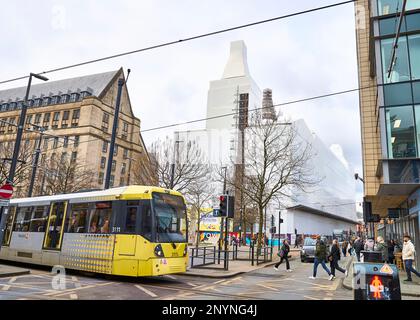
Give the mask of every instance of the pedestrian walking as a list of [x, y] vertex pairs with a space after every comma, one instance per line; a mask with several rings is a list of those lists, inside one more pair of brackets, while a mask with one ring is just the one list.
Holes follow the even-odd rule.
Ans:
[[333, 280], [333, 276], [328, 268], [325, 263], [327, 259], [327, 248], [324, 242], [319, 235], [318, 237], [317, 235], [317, 240], [316, 244], [315, 255], [313, 270], [313, 275], [308, 278], [312, 279], [316, 279], [317, 269], [319, 264], [321, 264], [323, 268], [327, 273], [330, 277], [329, 276], [329, 280]]
[[374, 251], [374, 249], [375, 243], [373, 238], [368, 238], [370, 239], [367, 239], [364, 247], [365, 251]]
[[338, 262], [340, 259], [340, 248], [337, 240], [335, 239], [334, 238], [333, 243], [331, 249], [330, 256], [329, 254], [328, 259], [330, 262], [331, 273], [333, 276], [333, 280], [335, 277], [335, 270], [337, 270], [345, 274], [346, 278], [347, 277], [348, 271], [340, 267]]
[[395, 257], [394, 253], [395, 247], [395, 243], [393, 239], [392, 239], [388, 241], [388, 263], [393, 264], [395, 263]]
[[361, 252], [364, 248], [363, 240], [359, 237], [357, 237], [355, 242], [354, 245], [354, 249], [357, 259], [358, 262], [360, 262], [360, 254]]
[[404, 236], [404, 241], [402, 253], [402, 258], [404, 262], [405, 268], [407, 275], [407, 279], [403, 280], [407, 282], [412, 282], [411, 272], [412, 274], [412, 272], [419, 277], [420, 277], [420, 273], [416, 270], [414, 269], [412, 265], [415, 257], [415, 247], [413, 243], [412, 244], [410, 235], [406, 234]]
[[348, 256], [347, 255], [347, 253], [348, 243], [345, 239], [342, 244], [342, 252], [344, 257]]
[[285, 260], [286, 262], [286, 271], [288, 272], [292, 272], [292, 270], [290, 268], [290, 264], [288, 259], [288, 255], [290, 251], [290, 246], [288, 242], [289, 241], [285, 239], [283, 242], [283, 243], [278, 254], [280, 258], [279, 262], [275, 264], [274, 268], [277, 272], [280, 264]]
[[381, 252], [382, 258], [382, 262], [387, 262], [388, 260], [388, 249], [386, 244], [384, 240], [381, 236], [378, 236], [377, 239], [377, 243], [375, 246], [375, 251]]

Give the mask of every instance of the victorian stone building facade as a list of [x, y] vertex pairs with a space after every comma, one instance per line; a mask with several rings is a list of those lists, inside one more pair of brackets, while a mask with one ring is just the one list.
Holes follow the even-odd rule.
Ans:
[[[45, 129], [42, 139], [38, 173], [36, 177], [36, 181], [39, 185], [44, 176], [49, 174], [48, 166], [49, 160], [56, 159], [78, 163], [93, 173], [89, 183], [92, 189], [103, 189], [109, 153], [109, 148], [113, 123], [118, 79], [124, 78], [123, 68], [115, 71], [56, 81], [51, 81], [31, 86], [25, 130], [21, 147], [21, 157], [29, 153], [27, 159], [19, 159], [26, 162], [30, 172], [32, 158], [37, 142], [40, 137], [40, 128]], [[140, 132], [141, 121], [134, 116], [127, 87], [123, 86], [117, 136], [112, 167], [111, 186], [122, 186], [130, 184], [157, 184], [153, 170], [151, 158], [147, 151]], [[7, 153], [15, 142], [18, 121], [26, 88], [22, 87], [0, 91], [0, 161], [3, 167], [7, 169], [10, 155]], [[24, 196], [30, 179], [25, 177], [17, 186], [19, 195]], [[3, 175], [0, 179], [5, 180]]]

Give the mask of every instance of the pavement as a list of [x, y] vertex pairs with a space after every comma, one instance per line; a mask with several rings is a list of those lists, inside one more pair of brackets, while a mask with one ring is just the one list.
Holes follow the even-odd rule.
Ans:
[[25, 275], [30, 273], [30, 270], [28, 269], [21, 268], [8, 265], [0, 264], [0, 278], [16, 276]]
[[[229, 278], [237, 276], [241, 274], [247, 273], [262, 269], [267, 267], [272, 266], [278, 262], [277, 250], [275, 249], [273, 252], [273, 257], [271, 262], [262, 263], [258, 265], [254, 260], [254, 266], [251, 265], [251, 261], [237, 260], [232, 261], [231, 259], [229, 262], [229, 266], [227, 271], [223, 270], [223, 261], [220, 262], [220, 265], [216, 264], [202, 267], [194, 268], [187, 268], [187, 272], [183, 275], [190, 276], [202, 277], [215, 278]], [[291, 249], [289, 261], [292, 261], [300, 257], [300, 249]], [[244, 250], [247, 250], [249, 248], [244, 246]]]
[[[404, 271], [399, 271], [399, 275], [401, 295], [406, 296], [416, 297], [420, 297], [420, 278], [416, 277], [416, 275], [412, 274], [413, 283], [409, 283], [402, 281], [408, 277]], [[353, 262], [357, 260], [353, 256], [352, 258], [349, 262], [349, 276], [345, 279], [343, 283], [343, 287], [349, 290], [353, 290], [352, 276], [353, 274]]]

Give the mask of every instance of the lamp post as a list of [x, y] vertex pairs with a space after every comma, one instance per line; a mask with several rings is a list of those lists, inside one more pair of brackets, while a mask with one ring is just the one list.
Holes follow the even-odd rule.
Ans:
[[19, 154], [21, 141], [25, 124], [27, 109], [27, 103], [29, 98], [30, 88], [31, 87], [32, 77], [45, 81], [48, 81], [49, 79], [43, 76], [34, 73], [30, 73], [27, 87], [25, 96], [22, 107], [18, 125], [16, 140], [14, 147], [14, 149], [11, 166], [9, 172], [8, 181], [13, 184], [16, 169], [17, 161]]

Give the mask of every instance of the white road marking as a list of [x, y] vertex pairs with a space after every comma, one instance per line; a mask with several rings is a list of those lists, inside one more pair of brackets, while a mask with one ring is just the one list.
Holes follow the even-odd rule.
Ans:
[[72, 276], [72, 278], [71, 278], [74, 283], [75, 283], [75, 287], [78, 288], [82, 287], [81, 286], [81, 284], [79, 282], [78, 278], [76, 276]]
[[14, 283], [16, 281], [17, 277], [12, 277], [9, 281], [8, 283]]
[[237, 277], [231, 280], [228, 280], [220, 284], [225, 285], [226, 285], [231, 283], [242, 279], [242, 277]]
[[276, 291], [280, 291], [276, 288], [274, 288], [267, 285], [261, 284], [257, 284], [257, 286], [260, 286], [265, 288], [268, 289]]
[[78, 298], [77, 294], [70, 294], [70, 299], [74, 300], [77, 299], [78, 299]]
[[318, 300], [320, 299], [308, 296], [305, 296], [303, 297], [311, 300]]
[[225, 281], [224, 279], [222, 280], [221, 280], [214, 282], [214, 284], [218, 284]]
[[10, 289], [11, 286], [9, 285], [4, 285], [4, 288], [3, 286], [2, 291], [6, 291]]
[[141, 290], [152, 297], [157, 297], [157, 295], [149, 290], [139, 285], [135, 285], [135, 287]]
[[193, 287], [196, 287], [197, 285], [193, 283], [189, 282], [187, 284]]
[[166, 277], [176, 280], [178, 278], [175, 277], [170, 275], [166, 275]]

